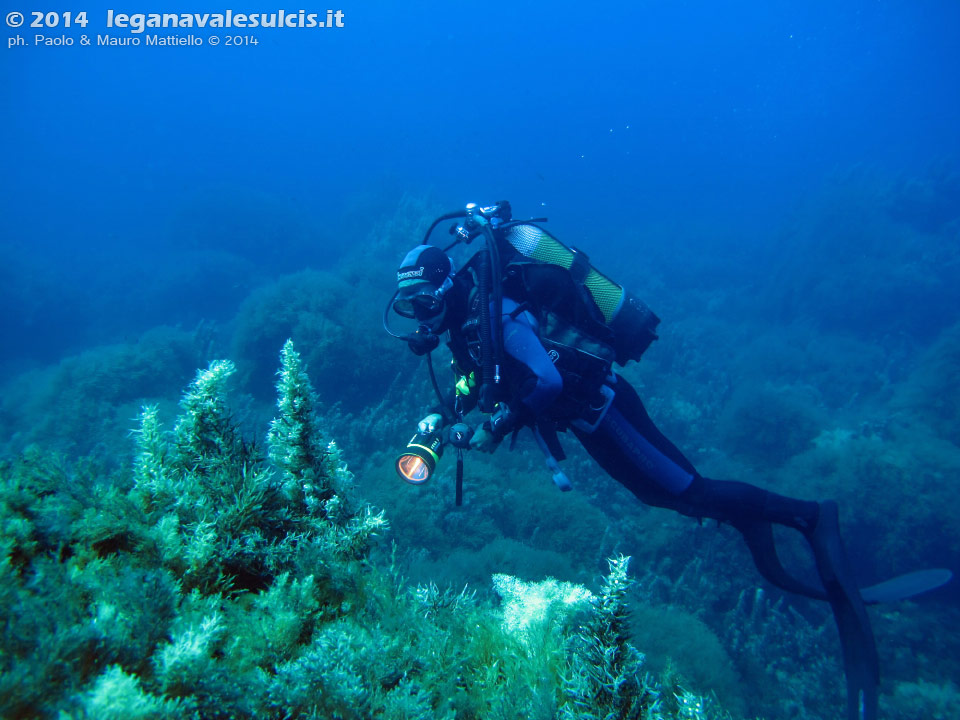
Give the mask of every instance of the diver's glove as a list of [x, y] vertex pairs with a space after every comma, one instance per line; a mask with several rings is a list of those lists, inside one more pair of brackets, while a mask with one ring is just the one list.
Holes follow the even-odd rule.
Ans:
[[499, 403], [494, 412], [476, 433], [471, 440], [470, 447], [474, 449], [492, 453], [503, 439], [507, 435], [519, 427], [519, 420], [517, 414], [505, 403]]
[[495, 410], [484, 424], [485, 428], [489, 424], [490, 431], [498, 440], [502, 440], [505, 436], [511, 432], [519, 426], [519, 416], [505, 403], [501, 402], [496, 406]]
[[441, 414], [437, 413], [432, 413], [419, 421], [418, 426], [419, 433], [426, 435], [434, 432], [443, 426], [443, 418]]
[[471, 449], [486, 453], [494, 453], [503, 438], [496, 438], [488, 428], [489, 423], [485, 422], [473, 435], [469, 444]]

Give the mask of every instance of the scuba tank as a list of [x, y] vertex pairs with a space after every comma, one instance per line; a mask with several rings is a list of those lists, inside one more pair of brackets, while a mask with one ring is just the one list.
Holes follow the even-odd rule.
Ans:
[[660, 321], [645, 303], [592, 266], [586, 254], [575, 248], [568, 247], [535, 224], [522, 222], [508, 224], [504, 237], [517, 255], [507, 265], [505, 272], [508, 277], [517, 277], [525, 295], [534, 306], [553, 312], [585, 333], [612, 347], [616, 363], [622, 366], [633, 360], [638, 360], [657, 336], [655, 330]]

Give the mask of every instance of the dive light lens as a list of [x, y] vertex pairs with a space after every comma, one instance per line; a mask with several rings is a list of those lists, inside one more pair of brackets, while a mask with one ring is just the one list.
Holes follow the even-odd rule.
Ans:
[[398, 474], [399, 474], [411, 484], [421, 484], [425, 482], [429, 479], [431, 473], [431, 469], [423, 459], [417, 455], [409, 454], [399, 457], [396, 464]]

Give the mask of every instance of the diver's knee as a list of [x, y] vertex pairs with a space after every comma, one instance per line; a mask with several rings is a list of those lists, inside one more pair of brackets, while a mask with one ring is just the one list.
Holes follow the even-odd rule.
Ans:
[[707, 487], [708, 483], [713, 482], [698, 473], [692, 473], [692, 479], [687, 487], [682, 492], [678, 494], [679, 498], [687, 502], [694, 502], [703, 498]]

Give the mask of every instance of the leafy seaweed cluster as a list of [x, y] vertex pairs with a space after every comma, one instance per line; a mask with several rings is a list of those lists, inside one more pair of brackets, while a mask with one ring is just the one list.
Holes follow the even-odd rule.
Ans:
[[408, 588], [393, 565], [380, 569], [369, 562], [370, 543], [387, 527], [385, 517], [352, 498], [351, 479], [334, 444], [323, 441], [316, 419], [316, 399], [299, 355], [288, 341], [282, 351], [277, 415], [267, 434], [267, 452], [243, 438], [225, 400], [233, 366], [221, 360], [200, 371], [185, 393], [173, 431], [165, 432], [156, 407], [145, 407], [135, 435], [137, 450], [132, 468], [113, 477], [91, 462], [69, 464], [34, 447], [15, 460], [0, 464], [0, 716], [7, 718], [109, 719], [222, 718], [553, 718], [557, 717], [708, 718], [701, 699], [687, 693], [664, 693], [642, 671], [642, 656], [629, 644], [625, 619], [626, 558], [613, 561], [609, 578], [597, 597], [578, 585], [549, 579], [531, 583], [500, 574], [493, 581], [504, 602], [495, 609], [466, 590], [456, 593], [429, 584]]
[[278, 576], [309, 560], [340, 555], [361, 556], [371, 535], [386, 525], [382, 516], [352, 508], [347, 494], [349, 475], [339, 464], [335, 446], [327, 447], [322, 444], [313, 416], [313, 391], [291, 342], [284, 346], [279, 385], [278, 417], [273, 421], [268, 437], [269, 453], [275, 467], [267, 465], [258, 447], [244, 440], [230, 417], [225, 398], [225, 386], [235, 367], [228, 361], [216, 361], [198, 375], [183, 397], [181, 413], [169, 445], [161, 432], [155, 408], [146, 408], [141, 417], [133, 489], [162, 564], [173, 572], [187, 590], [198, 588], [205, 593], [264, 589]]
[[712, 707], [702, 698], [679, 687], [673, 692], [665, 692], [663, 687], [643, 669], [643, 656], [630, 642], [627, 594], [632, 583], [626, 575], [630, 557], [621, 556], [608, 560], [610, 569], [599, 594], [591, 600], [594, 607], [589, 621], [583, 625], [573, 644], [571, 671], [566, 680], [564, 690], [569, 702], [562, 707], [562, 719], [611, 720], [617, 718], [679, 718], [687, 720], [727, 717], [722, 711]]
[[155, 407], [144, 407], [136, 437], [137, 451], [131, 478], [103, 478], [91, 464], [72, 468], [34, 448], [0, 469], [4, 633], [0, 712], [5, 717], [44, 717], [62, 711], [76, 717], [160, 717], [257, 715], [270, 698], [243, 689], [268, 686], [266, 671], [310, 639], [322, 614], [334, 614], [356, 583], [354, 566], [386, 523], [382, 514], [357, 505], [350, 497], [350, 477], [334, 444], [323, 444], [311, 413], [312, 388], [290, 343], [283, 348], [278, 416], [268, 437], [272, 468], [256, 445], [243, 439], [230, 416], [224, 393], [234, 365], [219, 360], [200, 372], [185, 394], [173, 433], [164, 433]]

